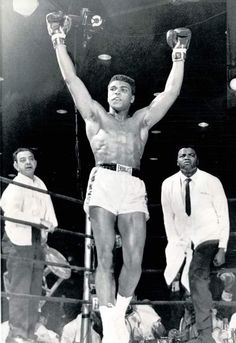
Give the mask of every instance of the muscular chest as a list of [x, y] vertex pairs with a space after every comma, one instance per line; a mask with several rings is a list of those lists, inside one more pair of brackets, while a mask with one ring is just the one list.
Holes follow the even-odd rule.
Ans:
[[100, 134], [108, 135], [111, 139], [124, 144], [134, 140], [139, 140], [140, 136], [140, 128], [138, 123], [131, 118], [129, 118], [123, 121], [116, 120], [116, 119], [112, 117], [108, 117], [101, 120], [100, 127]]
[[97, 149], [105, 146], [107, 150], [108, 149], [116, 147], [119, 151], [123, 149], [127, 151], [131, 149], [133, 151], [134, 147], [138, 151], [142, 151], [145, 144], [148, 136], [148, 132], [146, 132], [140, 123], [140, 121], [132, 117], [127, 119], [123, 121], [120, 121], [113, 117], [109, 114], [100, 117], [96, 124], [89, 127], [87, 127], [87, 133], [92, 149]]

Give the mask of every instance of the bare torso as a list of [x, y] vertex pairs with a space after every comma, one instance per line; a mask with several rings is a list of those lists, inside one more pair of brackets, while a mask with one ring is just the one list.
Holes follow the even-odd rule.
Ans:
[[111, 114], [104, 111], [99, 111], [100, 113], [94, 120], [86, 122], [86, 130], [87, 134], [95, 159], [96, 164], [103, 163], [117, 163], [129, 166], [135, 168], [140, 168], [140, 162], [148, 136], [148, 129], [144, 127], [142, 117], [142, 115], [135, 113], [134, 115], [123, 120], [119, 120]]

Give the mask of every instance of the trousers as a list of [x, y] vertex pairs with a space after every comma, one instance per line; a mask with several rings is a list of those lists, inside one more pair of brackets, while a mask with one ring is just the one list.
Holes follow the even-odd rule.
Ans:
[[211, 312], [213, 305], [212, 295], [209, 288], [210, 280], [210, 273], [213, 260], [218, 250], [218, 240], [211, 240], [203, 243], [196, 247], [194, 251], [193, 257], [190, 265], [189, 274], [190, 288], [193, 306], [195, 311], [196, 322], [196, 326], [199, 332], [205, 332], [211, 334], [212, 330], [212, 319]]
[[[7, 261], [8, 280], [11, 293], [16, 293], [36, 295], [42, 295], [42, 284], [44, 265], [36, 262], [29, 261], [25, 261], [24, 258], [36, 259], [41, 260], [45, 260], [45, 256], [43, 248], [39, 242], [33, 242], [31, 246], [19, 246], [12, 244], [10, 245], [9, 254]], [[8, 337], [13, 337], [20, 336], [23, 338], [34, 338], [35, 326], [38, 320], [38, 314], [39, 300], [19, 297], [11, 295], [9, 299], [9, 325], [10, 329]]]

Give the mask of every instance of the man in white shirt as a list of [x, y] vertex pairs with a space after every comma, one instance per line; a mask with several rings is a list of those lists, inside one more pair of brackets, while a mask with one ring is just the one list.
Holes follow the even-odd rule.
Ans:
[[[13, 184], [9, 184], [2, 195], [0, 204], [5, 216], [42, 225], [42, 230], [37, 229], [32, 226], [14, 223], [9, 221], [5, 221], [5, 233], [8, 239], [9, 245], [4, 247], [9, 253], [7, 261], [7, 266], [9, 287], [10, 293], [41, 295], [44, 265], [25, 260], [26, 259], [45, 260], [43, 245], [46, 241], [48, 232], [52, 232], [57, 225], [57, 221], [51, 199], [49, 195], [19, 186]], [[10, 296], [9, 301], [9, 324], [10, 328], [6, 343], [11, 343], [34, 342], [34, 337], [35, 328], [38, 318], [38, 300], [14, 296]], [[17, 170], [18, 174], [14, 179], [16, 182], [46, 190], [45, 184], [34, 174], [37, 164], [33, 152], [27, 148], [19, 148], [13, 155], [14, 168]]]
[[[214, 176], [199, 169], [197, 155], [194, 149], [187, 147], [179, 150], [177, 160], [180, 171], [166, 179], [162, 185], [161, 199], [166, 233], [168, 241], [166, 249], [166, 255], [167, 265], [164, 273], [167, 284], [171, 284], [185, 260], [185, 265], [182, 275], [182, 283], [188, 291], [190, 289], [193, 304], [196, 316], [196, 323], [199, 335], [198, 342], [208, 343], [215, 342], [211, 335], [212, 331], [211, 315], [212, 303], [212, 295], [209, 289], [210, 265], [219, 266], [225, 263], [225, 254], [229, 237], [229, 217], [227, 200], [220, 180]], [[190, 190], [190, 198], [188, 196], [188, 185]], [[191, 247], [193, 247], [193, 253]]]
[[166, 333], [166, 330], [164, 326], [161, 321], [161, 318], [151, 305], [137, 304], [139, 305], [131, 305], [126, 312], [126, 323], [130, 336], [130, 342], [138, 342], [155, 341], [161, 337], [164, 337]]

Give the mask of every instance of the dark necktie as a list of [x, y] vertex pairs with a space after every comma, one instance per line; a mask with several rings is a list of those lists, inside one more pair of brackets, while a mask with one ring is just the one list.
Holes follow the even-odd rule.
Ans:
[[185, 190], [185, 211], [188, 216], [192, 215], [191, 214], [191, 205], [190, 192], [190, 188], [189, 183], [192, 181], [190, 180], [192, 179], [188, 178], [184, 181], [186, 181]]

